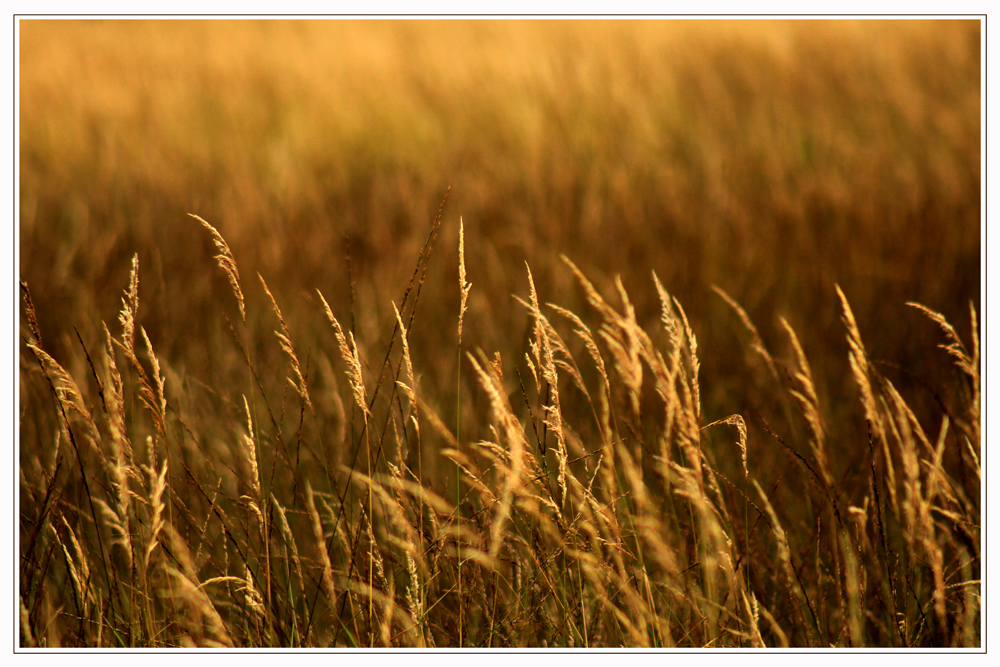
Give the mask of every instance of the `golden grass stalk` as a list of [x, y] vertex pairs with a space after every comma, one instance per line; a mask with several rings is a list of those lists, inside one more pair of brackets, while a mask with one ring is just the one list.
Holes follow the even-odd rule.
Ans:
[[165, 508], [163, 500], [163, 494], [166, 489], [167, 462], [164, 461], [158, 474], [152, 464], [143, 468], [147, 475], [149, 492], [148, 501], [151, 513], [149, 524], [149, 533], [144, 551], [144, 563], [147, 570], [150, 557], [159, 543], [159, 535], [164, 525], [163, 513]]
[[794, 375], [802, 390], [790, 390], [791, 395], [798, 401], [812, 434], [810, 442], [811, 449], [820, 469], [824, 481], [831, 490], [835, 488], [833, 478], [829, 470], [824, 444], [824, 429], [819, 409], [819, 403], [809, 364], [802, 347], [794, 331], [785, 319], [781, 316], [780, 321], [787, 332], [795, 354], [798, 367]]
[[114, 534], [124, 550], [129, 568], [133, 566], [133, 548], [129, 523], [131, 498], [133, 494], [129, 487], [129, 477], [135, 477], [141, 479], [135, 467], [131, 443], [128, 437], [122, 380], [116, 365], [112, 338], [106, 326], [102, 324], [106, 341], [104, 349], [107, 367], [108, 380], [105, 384], [106, 402], [113, 457], [107, 465], [116, 507], [116, 512], [97, 498], [98, 503], [102, 506]]
[[461, 299], [458, 326], [458, 344], [460, 349], [461, 347], [464, 317], [467, 307], [467, 299], [472, 285], [466, 281], [466, 272], [464, 242], [464, 223], [460, 217], [459, 250], [459, 282]]
[[849, 357], [852, 371], [862, 392], [862, 401], [868, 418], [872, 423], [879, 435], [884, 433], [882, 422], [869, 376], [870, 369], [868, 360], [854, 316], [846, 297], [841, 290], [838, 284], [834, 286], [841, 301], [843, 312], [843, 321], [848, 331]]
[[282, 332], [275, 332], [282, 350], [289, 357], [290, 365], [294, 378], [289, 377], [288, 381], [313, 413], [315, 412], [309, 393], [307, 384], [302, 372], [300, 363], [291, 340], [291, 335], [278, 305], [262, 276], [257, 274], [277, 316]]
[[[561, 337], [548, 319], [543, 316], [544, 330], [549, 340], [552, 350], [554, 363], [556, 367], [565, 371], [578, 389], [582, 392], [588, 403], [593, 403], [575, 360]], [[569, 311], [554, 304], [548, 302], [547, 307], [551, 308], [558, 313], [570, 319], [576, 316]]]
[[726, 418], [711, 423], [701, 428], [703, 430], [716, 425], [724, 424], [736, 426], [738, 433], [738, 445], [740, 449], [742, 463], [745, 479], [748, 478], [747, 439], [747, 431], [746, 424], [742, 416], [737, 413]]
[[384, 563], [375, 536], [372, 518], [362, 505], [361, 509], [361, 517], [373, 556], [373, 561], [378, 578], [383, 590], [388, 590], [389, 584], [385, 576]]
[[[62, 410], [60, 417], [64, 416], [68, 419], [71, 414], [79, 415], [96, 434], [98, 430], [95, 425], [77, 384], [66, 370], [51, 356], [33, 342], [28, 342], [27, 346], [38, 360], [54, 390]], [[67, 424], [60, 418], [63, 428], [69, 428]]]
[[741, 591], [741, 595], [748, 618], [750, 622], [750, 632], [751, 644], [753, 648], [767, 648], [760, 633], [759, 624], [759, 620], [760, 610], [755, 596], [751, 591], [749, 600], [745, 591]]
[[[530, 350], [536, 361], [537, 365], [540, 370], [541, 362], [540, 364], [542, 345], [542, 325], [539, 319], [535, 318], [533, 329], [534, 334], [533, 339], [529, 344]], [[525, 261], [525, 267], [528, 274], [529, 288], [529, 300], [531, 305], [537, 312], [538, 308], [538, 300], [529, 265]], [[539, 379], [536, 375], [536, 385], [539, 385]], [[535, 371], [533, 366], [532, 370]]]
[[100, 508], [112, 533], [111, 545], [120, 544], [125, 553], [126, 561], [130, 570], [133, 566], [133, 548], [131, 532], [129, 525], [129, 500], [131, 493], [128, 488], [127, 483], [128, 475], [122, 467], [116, 466], [110, 469], [115, 474], [112, 480], [112, 488], [114, 492], [117, 510], [113, 509], [101, 498], [94, 498], [95, 505]]
[[[574, 331], [584, 342], [585, 346], [595, 365], [601, 378], [603, 391], [600, 395], [602, 409], [602, 413], [598, 423], [605, 445], [609, 444], [611, 440], [610, 425], [610, 412], [611, 392], [610, 383], [604, 361], [591, 331], [575, 313], [553, 304], [547, 304], [557, 312], [572, 321], [576, 327]], [[579, 386], [587, 393], [578, 370], [574, 367], [568, 367]]]
[[[907, 302], [908, 305], [922, 312], [930, 319], [939, 325], [949, 342], [938, 346], [955, 358], [956, 365], [974, 379], [978, 376], [978, 360], [968, 353], [965, 347], [952, 326], [943, 315], [921, 304], [914, 302]], [[976, 328], [975, 310], [971, 306], [974, 337]]]
[[696, 425], [700, 421], [701, 415], [700, 390], [699, 378], [700, 364], [697, 354], [697, 339], [688, 321], [685, 311], [676, 297], [672, 297], [672, 303], [680, 317], [687, 345], [686, 349], [689, 369], [686, 386], [690, 388], [691, 399], [690, 404]]
[[570, 268], [584, 290], [585, 295], [588, 301], [602, 316], [607, 322], [616, 322], [619, 318], [617, 312], [609, 306], [593, 285], [568, 257], [564, 255], [560, 255], [560, 259]]
[[256, 586], [248, 562], [245, 565], [245, 573], [239, 590], [243, 591], [243, 602], [246, 608], [259, 618], [263, 618], [265, 613], [262, 595]]
[[25, 311], [29, 325], [29, 330], [34, 343], [41, 347], [42, 339], [37, 319], [35, 307], [26, 281], [20, 280], [20, 286], [22, 291], [25, 304]]
[[424, 608], [424, 598], [422, 594], [422, 588], [419, 575], [416, 564], [415, 559], [407, 553], [405, 557], [406, 561], [407, 571], [409, 578], [406, 588], [406, 599], [410, 614], [410, 616], [421, 646], [424, 645], [422, 628], [425, 613]]
[[127, 360], [138, 373], [140, 399], [150, 412], [162, 440], [166, 442], [166, 436], [164, 382], [160, 372], [159, 362], [154, 353], [148, 335], [141, 329], [154, 374], [153, 381], [137, 358], [134, 339], [138, 304], [138, 255], [133, 257], [129, 286], [127, 289], [119, 319], [123, 326], [123, 334], [121, 342], [115, 341], [112, 337], [111, 341], [123, 350]]
[[644, 373], [641, 361], [641, 351], [643, 347], [640, 343], [642, 337], [634, 320], [635, 312], [620, 281], [620, 277], [615, 278], [625, 309], [625, 317], [615, 313], [613, 320], [606, 321], [600, 332], [616, 359], [615, 368], [626, 383], [632, 408], [632, 413], [637, 419], [641, 415], [641, 397]]
[[112, 443], [116, 460], [119, 466], [132, 463], [133, 454], [127, 431], [122, 379], [116, 364], [112, 338], [105, 324], [102, 322], [105, 338], [104, 351], [108, 378], [104, 385], [104, 390], [107, 396], [106, 403]]
[[734, 299], [720, 287], [713, 285], [712, 288], [718, 295], [724, 299], [727, 303], [736, 313], [743, 324], [750, 334], [752, 348], [761, 358], [764, 362], [767, 368], [769, 373], [776, 384], [780, 381], [774, 361], [770, 354], [767, 350], [756, 328], [745, 311], [735, 299]]
[[139, 561], [141, 565], [138, 569], [142, 615], [145, 622], [146, 642], [155, 646], [157, 642], [152, 601], [146, 591], [150, 590], [153, 582], [150, 569], [150, 559], [156, 547], [160, 544], [159, 536], [165, 524], [163, 517], [164, 506], [163, 496], [166, 486], [167, 465], [164, 460], [162, 470], [158, 475], [155, 468], [154, 451], [151, 437], [147, 437], [149, 464], [141, 466], [146, 475], [145, 485], [146, 489], [145, 503], [148, 508], [148, 532], [143, 550]]
[[142, 392], [147, 395], [146, 405], [150, 408], [159, 433], [162, 439], [166, 442], [166, 409], [167, 405], [164, 392], [165, 380], [161, 372], [159, 362], [154, 352], [148, 336], [144, 328], [139, 327], [146, 346], [153, 372], [153, 378], [156, 388], [155, 395], [147, 382], [142, 384]]
[[331, 605], [336, 601], [336, 590], [334, 584], [333, 571], [326, 545], [322, 524], [314, 502], [314, 495], [310, 483], [306, 480], [306, 494], [307, 506], [312, 522], [313, 533], [320, 556], [322, 567], [322, 585], [327, 598]]
[[131, 356], [135, 357], [134, 346], [135, 322], [138, 306], [138, 255], [133, 255], [129, 286], [126, 291], [126, 296], [122, 299], [123, 306], [119, 319], [123, 327], [122, 341], [126, 350]]
[[354, 337], [352, 332], [348, 332], [346, 337], [340, 324], [335, 317], [321, 292], [317, 288], [317, 293], [322, 301], [326, 315], [333, 326], [341, 354], [348, 367], [348, 376], [357, 405], [361, 408], [366, 417], [371, 416], [367, 403], [366, 393], [362, 375], [362, 367]]
[[892, 506], [898, 513], [898, 502], [896, 492], [896, 480], [894, 467], [885, 434], [885, 428], [871, 380], [872, 371], [868, 359], [853, 313], [847, 300], [839, 285], [834, 286], [842, 304], [844, 324], [848, 331], [849, 360], [853, 375], [861, 391], [862, 402], [867, 418], [883, 447], [886, 472]]
[[502, 534], [505, 525], [510, 516], [511, 506], [515, 489], [519, 486], [524, 468], [524, 456], [526, 445], [523, 431], [518, 420], [511, 411], [502, 387], [498, 387], [491, 376], [482, 368], [470, 353], [468, 356], [489, 398], [495, 419], [501, 424], [507, 439], [511, 464], [504, 481], [500, 507], [497, 511], [490, 532], [490, 559], [496, 564], [503, 543]]
[[403, 348], [403, 359], [409, 379], [409, 385], [399, 380], [397, 384], [407, 397], [411, 405], [411, 409], [415, 411], [417, 407], [416, 380], [411, 359], [408, 336], [408, 332], [402, 320], [399, 312], [394, 302], [392, 302], [393, 311], [400, 331], [400, 337]]
[[684, 351], [691, 348], [684, 344], [685, 331], [675, 312], [673, 299], [665, 290], [654, 271], [653, 277], [661, 304], [661, 319], [669, 339], [669, 356], [665, 359], [662, 354], [654, 349], [647, 335], [643, 340], [642, 355], [653, 370], [656, 391], [665, 403], [664, 425], [659, 439], [661, 474], [669, 486], [671, 455], [671, 443], [676, 442], [690, 465], [696, 470], [695, 478], [700, 480], [702, 460], [700, 448], [699, 408], [693, 405], [694, 397], [685, 376], [691, 371], [685, 371], [682, 359]]
[[[530, 309], [535, 319], [536, 342], [535, 357], [543, 379], [547, 383], [549, 400], [543, 407], [545, 414], [545, 423], [556, 437], [556, 453], [558, 464], [558, 484], [561, 494], [561, 506], [565, 509], [567, 486], [566, 482], [568, 459], [568, 455], [564, 431], [558, 384], [558, 375], [553, 348], [556, 344], [565, 351], [565, 347], [541, 312], [533, 279], [530, 269], [526, 264], [531, 299]], [[503, 389], [497, 384], [497, 389]], [[563, 352], [568, 356], [568, 352]]]
[[240, 284], [240, 279], [236, 263], [230, 248], [220, 233], [209, 223], [195, 214], [188, 213], [189, 216], [199, 221], [211, 234], [219, 254], [214, 257], [227, 276], [238, 302], [242, 320], [246, 322], [246, 316], [243, 295]]
[[954, 329], [941, 314], [915, 302], [908, 302], [907, 305], [918, 309], [939, 326], [945, 334], [948, 342], [938, 346], [955, 358], [955, 364], [972, 379], [973, 387], [973, 399], [970, 407], [972, 427], [971, 439], [978, 445], [980, 437], [980, 399], [979, 342], [977, 316], [972, 301], [969, 305], [970, 310], [972, 345], [973, 351], [969, 353]]
[[252, 419], [246, 397], [243, 396], [244, 407], [246, 416], [247, 434], [241, 437], [241, 441], [243, 452], [250, 470], [250, 475], [251, 487], [254, 493], [254, 500], [260, 502], [262, 495], [260, 476], [256, 453], [255, 438]]
[[280, 505], [272, 493], [271, 498], [272, 506], [277, 509], [279, 520], [279, 526], [286, 548], [290, 548], [295, 572], [299, 580], [301, 594], [303, 599], [306, 599], [305, 581], [302, 570], [301, 563], [295, 539], [287, 520], [285, 509]]

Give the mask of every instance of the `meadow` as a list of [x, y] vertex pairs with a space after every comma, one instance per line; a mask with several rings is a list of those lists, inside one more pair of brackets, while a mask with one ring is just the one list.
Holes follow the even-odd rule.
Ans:
[[19, 28], [19, 156], [18, 595], [20, 647], [711, 647], [981, 647], [981, 34], [979, 21], [191, 21], [21, 20]]

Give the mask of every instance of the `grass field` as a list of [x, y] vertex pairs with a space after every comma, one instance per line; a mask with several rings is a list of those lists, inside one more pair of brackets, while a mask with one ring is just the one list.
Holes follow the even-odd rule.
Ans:
[[21, 647], [558, 647], [980, 647], [981, 45], [978, 21], [33, 21], [18, 22], [20, 70], [19, 610]]

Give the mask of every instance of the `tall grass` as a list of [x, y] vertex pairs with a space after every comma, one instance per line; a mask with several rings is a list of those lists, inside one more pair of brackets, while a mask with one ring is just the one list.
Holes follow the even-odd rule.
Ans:
[[[528, 271], [530, 299], [522, 302], [535, 324], [525, 361], [529, 382], [514, 384], [499, 352], [492, 361], [481, 351], [466, 358], [485, 402], [471, 411], [491, 436], [462, 444], [420, 395], [407, 337], [417, 323], [414, 297], [407, 328], [397, 308], [397, 347], [387, 351], [384, 372], [394, 378], [368, 394], [357, 344], [323, 302], [336, 334], [318, 338], [315, 345], [339, 349], [364, 433], [352, 446], [364, 465], [334, 466], [319, 452], [329, 441], [303, 439], [301, 422], [319, 418], [279, 308], [278, 344], [289, 358], [285, 399], [299, 411], [296, 434], [282, 433], [280, 421], [255, 425], [246, 399], [220, 413], [184, 409], [194, 389], [177, 388], [168, 402], [158, 360], [144, 331], [146, 363], [139, 359], [132, 340], [138, 306], [138, 263], [122, 304], [123, 332], [88, 361], [99, 402], [90, 406], [72, 376], [40, 346], [35, 309], [25, 288], [26, 346], [38, 364], [21, 379], [49, 398], [31, 411], [56, 447], [46, 462], [39, 452], [22, 467], [22, 641], [25, 645], [164, 646], [449, 646], [465, 642], [477, 646], [973, 646], [979, 644], [979, 344], [965, 345], [941, 314], [913, 304], [944, 331], [964, 399], [943, 409], [937, 434], [929, 436], [892, 383], [873, 368], [847, 298], [839, 293], [852, 369], [867, 419], [868, 455], [855, 462], [868, 492], [854, 498], [832, 479], [808, 362], [792, 328], [785, 323], [798, 369], [788, 391], [809, 431], [791, 444], [776, 436], [762, 447], [785, 448], [799, 464], [775, 473], [748, 456], [745, 420], [740, 414], [705, 424], [701, 412], [696, 339], [681, 305], [661, 287], [661, 322], [644, 329], [619, 281], [615, 306], [567, 259], [590, 306], [584, 317], [555, 305], [542, 306]], [[412, 469], [407, 452], [427, 442], [459, 471], [454, 503]], [[804, 504], [782, 507], [774, 493], [797, 477]], [[742, 462], [743, 484], [723, 474], [725, 460]], [[962, 473], [945, 466], [945, 448], [957, 450]], [[116, 369], [121, 359], [136, 371], [127, 387]], [[59, 475], [70, 445], [79, 470]], [[134, 396], [143, 405], [139, 415], [124, 412]], [[274, 394], [260, 393], [269, 414]], [[235, 262], [222, 262], [236, 276]]]
[[980, 646], [981, 353], [979, 339], [979, 27], [969, 22], [684, 22], [546, 23], [76, 22], [20, 22], [21, 53], [19, 605], [21, 646], [305, 646], [961, 647]]

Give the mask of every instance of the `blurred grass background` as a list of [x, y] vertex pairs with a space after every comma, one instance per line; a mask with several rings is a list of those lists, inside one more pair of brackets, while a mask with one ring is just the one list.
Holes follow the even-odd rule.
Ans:
[[[395, 322], [393, 312], [446, 188], [452, 187], [411, 343], [424, 390], [444, 417], [454, 414], [457, 218], [464, 218], [471, 297], [465, 329], [466, 349], [499, 350], [520, 367], [530, 320], [510, 294], [526, 295], [525, 260], [531, 265], [541, 298], [584, 313], [585, 301], [557, 256], [564, 252], [608, 294], [619, 273], [644, 323], [654, 326], [660, 315], [651, 270], [685, 307], [699, 341], [704, 409], [708, 420], [741, 411], [751, 423], [751, 459], [770, 461], [778, 447], [754, 425], [753, 410], [772, 415], [778, 401], [738, 319], [711, 289], [716, 284], [742, 304], [777, 357], [790, 353], [778, 316], [794, 326], [812, 363], [832, 442], [865, 424], [850, 373], [835, 283], [847, 293], [872, 356], [906, 369], [882, 368], [918, 410], [948, 383], [931, 354], [939, 334], [903, 302], [916, 300], [944, 314], [968, 341], [968, 302], [980, 310], [980, 27], [977, 21], [132, 21], [20, 21], [20, 276], [31, 286], [47, 348], [79, 378], [88, 377], [72, 327], [89, 346], [101, 340], [100, 321], [115, 322], [133, 253], [143, 266], [141, 321], [178, 384], [245, 385], [246, 373], [221, 314], [238, 317], [226, 279], [213, 265], [211, 241], [185, 213], [194, 212], [218, 227], [234, 251], [247, 293], [251, 346], [262, 367], [281, 377], [284, 361], [271, 336], [276, 324], [255, 273], [265, 276], [298, 342], [316, 356], [334, 348], [314, 293], [319, 287], [342, 322], [352, 321], [366, 363], [378, 364]], [[848, 453], [831, 464], [842, 473], [854, 465]], [[349, 242], [354, 293], [348, 279], [345, 240]], [[324, 384], [314, 363], [309, 381]]]

